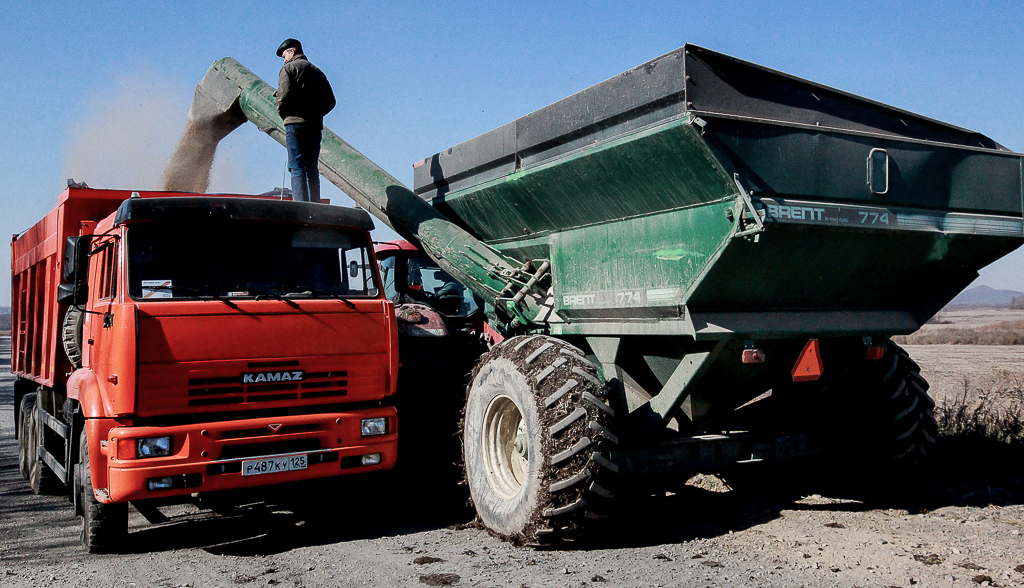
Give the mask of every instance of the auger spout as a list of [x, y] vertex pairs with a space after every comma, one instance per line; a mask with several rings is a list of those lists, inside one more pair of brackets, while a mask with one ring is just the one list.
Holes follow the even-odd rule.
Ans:
[[[544, 294], [521, 297], [513, 302], [515, 282], [509, 280], [523, 273], [524, 264], [499, 253], [448, 219], [415, 194], [399, 181], [329, 129], [324, 128], [319, 163], [319, 172], [361, 206], [405, 238], [417, 244], [446, 271], [503, 314], [520, 317], [521, 322], [539, 311], [537, 306]], [[286, 141], [283, 123], [276, 110], [275, 89], [232, 58], [223, 58], [212, 65], [197, 88], [189, 114], [189, 129], [196, 140], [204, 141], [202, 152], [212, 154], [221, 139], [248, 120], [283, 145]]]

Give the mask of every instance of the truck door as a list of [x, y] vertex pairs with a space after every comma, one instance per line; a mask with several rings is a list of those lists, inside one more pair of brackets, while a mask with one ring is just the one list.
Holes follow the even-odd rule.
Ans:
[[134, 413], [135, 401], [136, 359], [135, 307], [133, 303], [124, 304], [124, 264], [120, 235], [109, 235], [94, 239], [89, 262], [90, 269], [89, 304], [84, 329], [87, 350], [86, 365], [92, 369], [103, 392], [105, 409], [112, 412], [109, 416], [127, 415]]

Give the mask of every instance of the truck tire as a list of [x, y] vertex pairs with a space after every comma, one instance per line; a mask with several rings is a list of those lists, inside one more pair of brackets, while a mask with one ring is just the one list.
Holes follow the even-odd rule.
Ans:
[[19, 470], [24, 479], [29, 480], [33, 459], [36, 453], [35, 446], [35, 436], [32, 422], [34, 417], [36, 397], [35, 393], [28, 393], [23, 396], [20, 404], [18, 430]]
[[62, 328], [62, 343], [67, 356], [74, 369], [79, 369], [82, 365], [82, 347], [83, 335], [84, 313], [73, 305], [68, 308], [64, 317]]
[[89, 553], [108, 553], [115, 552], [126, 542], [128, 525], [128, 504], [106, 504], [96, 499], [91, 478], [87, 433], [83, 430], [80, 437], [79, 470], [80, 489], [75, 489], [82, 513], [81, 543]]
[[613, 495], [610, 481], [619, 468], [610, 460], [610, 451], [619, 441], [609, 429], [614, 413], [605, 400], [606, 388], [595, 368], [576, 347], [548, 336], [521, 336], [503, 341], [484, 355], [472, 374], [463, 426], [463, 447], [465, 472], [472, 500], [482, 524], [492, 533], [513, 543], [554, 544], [578, 538], [590, 525], [607, 517]]
[[38, 448], [43, 446], [46, 425], [39, 416], [39, 412], [43, 410], [39, 402], [38, 395], [34, 395], [33, 409], [30, 413], [29, 431], [29, 437], [32, 441], [29, 449], [30, 453], [27, 457], [29, 462], [29, 483], [34, 495], [55, 495], [64, 493], [64, 486], [54, 472], [49, 468], [38, 454]]

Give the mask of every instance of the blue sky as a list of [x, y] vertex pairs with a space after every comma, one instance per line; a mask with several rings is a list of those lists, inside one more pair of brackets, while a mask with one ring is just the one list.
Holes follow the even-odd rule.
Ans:
[[[273, 51], [286, 36], [300, 38], [310, 59], [328, 74], [339, 103], [325, 124], [401, 180], [411, 185], [412, 162], [489, 130], [689, 42], [987, 134], [1014, 151], [1024, 151], [1024, 3], [1018, 2], [657, 2], [332, 2], [314, 3], [226, 2], [35, 2], [5, 4], [1, 18], [0, 109], [8, 119], [0, 129], [0, 234], [23, 232], [51, 209], [69, 177], [103, 188], [153, 189], [182, 129], [193, 90], [212, 61], [230, 55], [273, 84], [281, 63]], [[280, 185], [286, 155], [279, 145], [248, 124], [221, 143], [211, 189], [226, 192], [262, 192]], [[1024, 251], [1019, 251], [983, 271], [978, 283], [1024, 291]], [[9, 274], [0, 271], [0, 306], [11, 304]], [[348, 199], [326, 181], [324, 195], [338, 204]]]

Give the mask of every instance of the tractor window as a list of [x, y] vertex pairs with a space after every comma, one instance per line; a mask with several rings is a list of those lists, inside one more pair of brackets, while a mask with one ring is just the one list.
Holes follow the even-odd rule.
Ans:
[[385, 259], [381, 260], [379, 265], [381, 274], [381, 278], [383, 282], [384, 294], [387, 299], [397, 302], [398, 296], [395, 284], [396, 260], [396, 256], [392, 256]]
[[473, 298], [472, 292], [466, 288], [449, 274], [438, 266], [433, 260], [425, 257], [413, 257], [408, 259], [408, 267], [406, 288], [410, 296], [428, 303], [442, 313], [453, 316], [468, 316], [477, 310], [477, 305]]
[[379, 292], [368, 239], [364, 232], [332, 227], [313, 227], [250, 221], [199, 222], [184, 230], [180, 227], [160, 224], [142, 224], [130, 227], [127, 235], [130, 293], [134, 299], [194, 298], [208, 296], [235, 298], [255, 297], [324, 298], [376, 298]]

